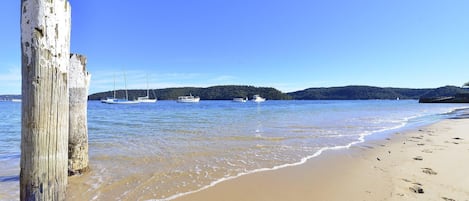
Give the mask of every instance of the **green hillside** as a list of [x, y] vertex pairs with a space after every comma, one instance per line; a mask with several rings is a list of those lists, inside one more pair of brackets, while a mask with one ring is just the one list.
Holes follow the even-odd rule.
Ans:
[[304, 100], [355, 100], [378, 99], [418, 99], [422, 97], [435, 97], [454, 96], [461, 93], [468, 93], [468, 91], [462, 88], [453, 86], [447, 86], [434, 89], [420, 89], [398, 88], [384, 88], [368, 86], [347, 86], [343, 87], [315, 88], [311, 88], [299, 91], [288, 93], [293, 99]]
[[[157, 89], [151, 90], [150, 95], [151, 99], [156, 96], [159, 100], [175, 100], [179, 96], [187, 95], [191, 94], [196, 96], [200, 96], [202, 100], [231, 100], [235, 97], [247, 97], [251, 98], [254, 94], [258, 94], [270, 100], [287, 100], [291, 99], [302, 100], [356, 100], [379, 99], [413, 99], [426, 98], [454, 96], [461, 94], [469, 93], [469, 90], [463, 88], [452, 86], [447, 86], [434, 89], [421, 89], [399, 88], [385, 88], [369, 86], [351, 86], [339, 87], [317, 88], [309, 88], [304, 90], [288, 93], [283, 93], [275, 88], [267, 87], [241, 86], [229, 85], [224, 86], [216, 86], [204, 88], [190, 87]], [[113, 96], [112, 91], [107, 91], [93, 94], [89, 96], [89, 100], [99, 100], [104, 98]], [[128, 90], [129, 99], [136, 99], [137, 97], [146, 95], [146, 90]], [[125, 97], [125, 90], [116, 90], [116, 97]]]
[[[156, 96], [159, 100], [175, 100], [178, 96], [182, 96], [191, 94], [195, 96], [199, 96], [203, 100], [231, 100], [235, 97], [247, 97], [251, 98], [253, 95], [258, 94], [270, 100], [287, 100], [291, 99], [291, 97], [274, 88], [266, 87], [243, 86], [227, 85], [225, 86], [216, 86], [205, 88], [188, 87], [176, 88], [170, 88], [150, 90], [150, 97], [153, 98]], [[102, 92], [89, 95], [89, 100], [98, 100], [102, 99], [106, 97], [112, 97], [112, 91], [108, 91], [106, 92]], [[129, 99], [135, 99], [140, 96], [146, 96], [146, 90], [128, 90]], [[116, 97], [125, 97], [125, 90], [116, 90]]]

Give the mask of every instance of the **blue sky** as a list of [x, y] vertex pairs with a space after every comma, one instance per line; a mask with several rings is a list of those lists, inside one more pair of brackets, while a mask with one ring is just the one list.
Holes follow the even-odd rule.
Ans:
[[[368, 85], [386, 87], [430, 88], [448, 85], [460, 86], [469, 79], [469, 1], [461, 0], [298, 0], [126, 0], [119, 1], [103, 0], [71, 0], [72, 10], [72, 24], [71, 51], [88, 56], [88, 71], [92, 73], [90, 93], [112, 90], [114, 77], [116, 78], [116, 88], [124, 88], [124, 71], [126, 75], [128, 89], [145, 88], [148, 75], [150, 88], [159, 88], [189, 86], [238, 85], [272, 86], [286, 93], [307, 88], [352, 85]], [[20, 27], [20, 0], [1, 0], [0, 5], [0, 88], [0, 94], [21, 94]]]

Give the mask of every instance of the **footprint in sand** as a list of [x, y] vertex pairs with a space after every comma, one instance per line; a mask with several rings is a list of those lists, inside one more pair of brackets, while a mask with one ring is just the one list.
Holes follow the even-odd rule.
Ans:
[[446, 197], [442, 197], [443, 200], [448, 201], [455, 201], [455, 199], [448, 198]]
[[419, 161], [423, 160], [423, 157], [421, 156], [417, 156], [412, 159], [417, 160]]
[[[464, 140], [462, 138], [456, 137], [451, 139], [455, 140]], [[460, 144], [457, 142], [451, 142], [454, 144]]]
[[407, 179], [403, 178], [402, 180], [405, 182], [406, 182], [410, 183], [411, 181]]
[[437, 175], [437, 172], [434, 171], [430, 168], [422, 168], [422, 172], [423, 172], [430, 175]]
[[423, 194], [424, 192], [423, 187], [422, 189], [421, 184], [418, 183], [414, 183], [414, 185], [408, 188], [412, 191], [412, 192], [420, 194]]
[[[405, 179], [401, 179], [405, 182], [410, 183], [412, 182], [412, 186], [408, 188], [410, 189], [409, 190], [415, 193], [422, 194], [424, 193], [424, 191], [422, 187], [422, 184], [421, 184], [417, 182], [413, 182], [410, 180], [403, 178]], [[403, 195], [404, 194], [400, 195], [403, 196]]]
[[422, 150], [422, 152], [427, 153], [432, 153], [432, 150], [427, 149], [423, 149], [425, 150]]

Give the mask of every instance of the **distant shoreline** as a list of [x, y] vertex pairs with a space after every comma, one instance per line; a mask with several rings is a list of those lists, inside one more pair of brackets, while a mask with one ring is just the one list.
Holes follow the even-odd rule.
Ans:
[[[310, 88], [293, 92], [285, 93], [271, 87], [259, 87], [239, 85], [224, 85], [222, 86], [215, 86], [203, 88], [197, 87], [163, 88], [165, 89], [151, 89], [150, 98], [158, 98], [158, 100], [176, 100], [178, 96], [182, 96], [190, 94], [197, 95], [203, 100], [231, 100], [237, 97], [246, 97], [251, 98], [253, 95], [258, 94], [270, 100], [360, 100], [381, 99], [390, 100], [413, 99], [417, 100], [421, 99], [423, 103], [438, 102], [433, 100], [446, 100], [445, 103], [469, 103], [469, 90], [464, 88], [453, 86], [448, 86], [436, 88], [419, 89], [407, 88], [400, 88], [365, 86], [322, 87], [318, 88]], [[88, 100], [100, 100], [114, 95], [114, 91], [108, 91], [89, 94]], [[128, 91], [129, 95], [129, 99], [137, 99], [137, 97], [146, 96], [147, 89], [134, 89]], [[21, 99], [21, 95], [0, 95], [0, 100], [4, 100]], [[115, 91], [117, 97], [124, 97], [125, 90], [120, 89]], [[468, 97], [462, 99], [457, 97]]]
[[[259, 87], [235, 85], [228, 85], [224, 86], [216, 86], [204, 88], [189, 87], [157, 89], [151, 89], [150, 98], [156, 97], [160, 100], [175, 100], [179, 96], [190, 94], [197, 95], [203, 100], [231, 100], [236, 97], [252, 97], [255, 93], [270, 100], [359, 100], [382, 99], [390, 100], [411, 99], [416, 100], [425, 97], [445, 97], [463, 93], [469, 93], [469, 90], [454, 86], [448, 86], [436, 88], [424, 89], [400, 88], [387, 88], [368, 86], [348, 86], [340, 87], [310, 88], [294, 92], [284, 93], [272, 87]], [[88, 96], [90, 100], [99, 100], [108, 97], [113, 96], [113, 91], [95, 93]], [[146, 90], [142, 89], [128, 91], [130, 99], [146, 95]], [[116, 96], [123, 96], [125, 90], [116, 90]]]

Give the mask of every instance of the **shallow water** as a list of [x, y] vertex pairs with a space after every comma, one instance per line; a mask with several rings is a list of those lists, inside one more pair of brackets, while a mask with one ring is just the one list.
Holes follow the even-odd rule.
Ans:
[[[418, 104], [415, 100], [394, 101], [368, 100], [366, 101], [269, 101], [258, 104], [250, 102], [242, 103], [227, 101], [204, 101], [194, 104], [183, 104], [172, 101], [162, 101], [152, 104], [124, 105], [109, 105], [94, 101], [89, 102], [88, 114], [91, 172], [83, 176], [81, 186], [85, 191], [80, 193], [81, 198], [100, 200], [104, 199], [139, 200], [168, 198], [209, 186], [217, 182], [243, 174], [298, 164], [328, 148], [343, 148], [362, 141], [366, 135], [381, 133], [414, 125], [427, 124], [452, 115], [451, 111], [469, 106], [462, 104]], [[18, 184], [20, 149], [20, 103], [0, 102], [0, 126], [2, 135], [0, 144], [0, 200], [18, 199]]]

